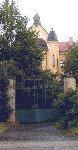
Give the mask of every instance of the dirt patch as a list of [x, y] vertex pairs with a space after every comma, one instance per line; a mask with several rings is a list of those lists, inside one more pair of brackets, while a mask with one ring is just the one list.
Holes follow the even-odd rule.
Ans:
[[64, 140], [62, 141], [67, 140], [78, 140], [78, 137], [70, 137], [69, 135], [69, 137], [63, 133], [61, 134], [59, 130], [54, 127], [53, 127], [51, 123], [46, 123], [48, 124], [25, 124], [27, 125], [23, 124], [14, 124], [10, 125], [10, 128], [9, 128], [4, 132], [0, 134], [0, 141], [4, 141], [5, 140], [10, 141], [10, 140], [14, 141], [18, 140], [19, 141], [57, 141], [57, 140], [61, 141]]

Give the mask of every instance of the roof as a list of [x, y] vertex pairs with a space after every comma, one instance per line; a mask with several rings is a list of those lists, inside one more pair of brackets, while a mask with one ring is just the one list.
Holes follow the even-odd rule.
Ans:
[[70, 48], [75, 45], [75, 44], [74, 40], [72, 43], [68, 42], [59, 42], [59, 52], [62, 53], [69, 50], [69, 48]]
[[50, 33], [48, 35], [48, 41], [58, 41], [57, 36], [54, 30], [53, 31], [53, 27], [51, 32], [50, 30]]
[[47, 44], [46, 41], [41, 38], [38, 38], [37, 42], [37, 46], [40, 48], [42, 48], [46, 50], [48, 50]]
[[59, 42], [59, 52], [65, 52], [68, 48], [69, 43], [67, 42]]

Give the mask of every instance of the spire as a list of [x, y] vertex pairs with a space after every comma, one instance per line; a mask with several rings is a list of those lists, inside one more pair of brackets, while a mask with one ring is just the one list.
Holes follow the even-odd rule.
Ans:
[[12, 6], [13, 4], [13, 0], [12, 1]]
[[34, 25], [37, 25], [35, 26], [40, 25], [41, 25], [40, 18], [38, 14], [38, 13], [33, 17], [34, 21]]
[[5, 0], [6, 3], [9, 4], [9, 0]]

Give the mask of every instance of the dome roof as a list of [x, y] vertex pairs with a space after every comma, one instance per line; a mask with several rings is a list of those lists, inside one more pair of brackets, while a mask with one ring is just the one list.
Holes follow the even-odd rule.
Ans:
[[50, 33], [48, 35], [48, 41], [58, 41], [57, 35], [56, 34], [54, 30], [53, 32], [53, 27], [51, 32], [50, 30]]

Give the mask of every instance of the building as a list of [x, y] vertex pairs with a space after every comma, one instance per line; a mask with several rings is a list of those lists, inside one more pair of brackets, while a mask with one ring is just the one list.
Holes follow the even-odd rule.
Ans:
[[40, 18], [38, 14], [38, 13], [33, 17], [34, 21], [33, 25], [31, 26], [32, 30], [36, 31], [37, 33], [38, 31], [38, 37], [40, 41], [44, 41], [41, 43], [45, 43], [42, 45], [46, 45], [45, 48], [46, 52], [43, 62], [42, 61], [42, 66], [43, 70], [49, 70], [55, 73], [58, 72], [58, 73], [62, 73], [62, 69], [64, 65], [65, 57], [64, 53], [69, 49], [67, 48], [73, 44], [73, 39], [74, 38], [70, 37], [68, 42], [59, 42], [57, 36], [57, 35], [53, 29], [53, 27], [48, 35], [47, 31], [42, 27], [41, 23]]

